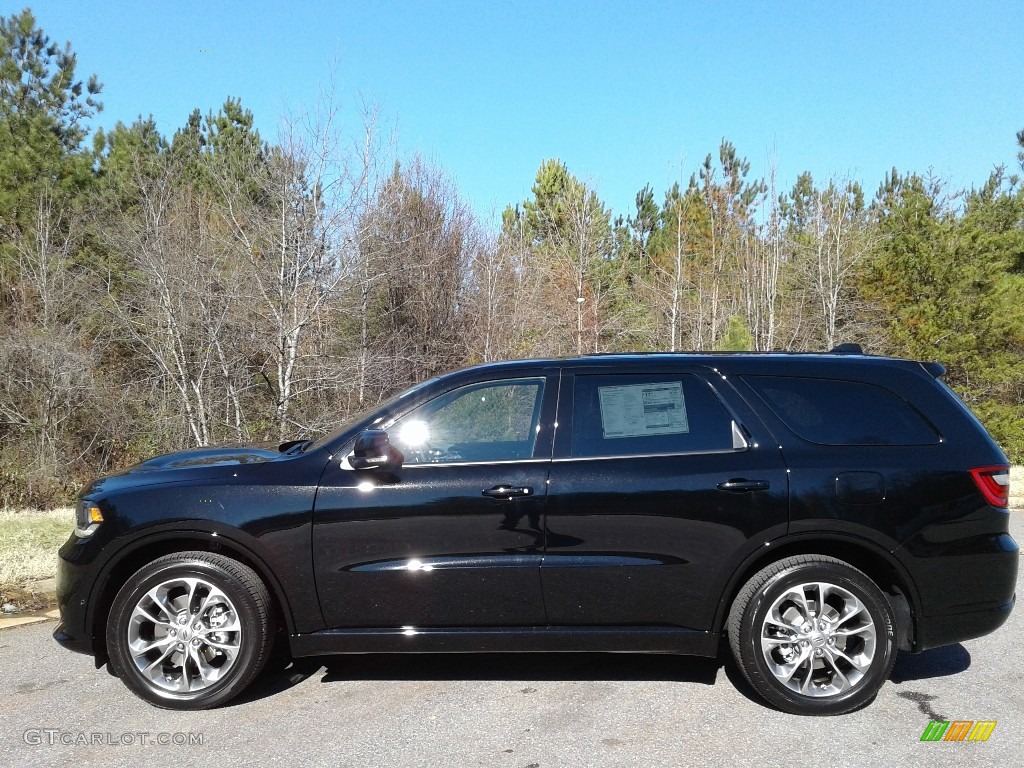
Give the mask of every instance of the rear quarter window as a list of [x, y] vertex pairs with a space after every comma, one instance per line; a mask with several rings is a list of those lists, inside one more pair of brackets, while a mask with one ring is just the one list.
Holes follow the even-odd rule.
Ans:
[[914, 407], [890, 390], [878, 385], [848, 380], [770, 376], [742, 376], [743, 380], [790, 430], [808, 442], [829, 445], [925, 445], [938, 443], [941, 438]]

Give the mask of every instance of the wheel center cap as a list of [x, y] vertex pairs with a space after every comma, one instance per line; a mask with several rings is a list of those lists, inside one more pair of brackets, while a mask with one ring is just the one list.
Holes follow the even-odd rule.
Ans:
[[825, 636], [820, 633], [815, 633], [811, 639], [812, 646], [815, 648], [820, 648], [824, 647], [827, 641]]
[[187, 642], [191, 637], [191, 633], [188, 628], [182, 628], [178, 633], [179, 640], [183, 642]]

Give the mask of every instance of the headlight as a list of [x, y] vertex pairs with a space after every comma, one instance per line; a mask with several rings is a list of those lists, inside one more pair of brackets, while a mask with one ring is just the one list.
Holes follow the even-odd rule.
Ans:
[[76, 521], [75, 534], [82, 538], [91, 536], [103, 521], [103, 516], [101, 511], [94, 501], [86, 499], [80, 499], [76, 509]]

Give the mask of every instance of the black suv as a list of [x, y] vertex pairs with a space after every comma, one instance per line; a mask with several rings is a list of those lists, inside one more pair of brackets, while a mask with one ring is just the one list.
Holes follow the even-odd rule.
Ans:
[[716, 655], [724, 637], [749, 683], [771, 704], [793, 714], [836, 714], [869, 702], [889, 675], [897, 649], [919, 651], [987, 634], [1005, 622], [1013, 606], [1019, 549], [1008, 533], [1008, 460], [961, 401], [941, 382], [942, 366], [842, 351], [829, 354], [656, 354], [599, 356], [480, 365], [424, 382], [325, 438], [265, 448], [200, 449], [156, 458], [93, 483], [81, 496], [76, 532], [60, 550], [58, 643], [106, 661], [133, 692], [157, 706], [195, 710], [221, 704], [240, 692], [260, 672], [275, 644], [293, 657], [362, 652], [623, 651]]

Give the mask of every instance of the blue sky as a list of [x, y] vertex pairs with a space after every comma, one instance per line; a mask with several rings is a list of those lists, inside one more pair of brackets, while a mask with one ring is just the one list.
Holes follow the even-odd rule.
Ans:
[[30, 6], [47, 34], [61, 42], [69, 39], [79, 56], [79, 75], [96, 72], [104, 83], [104, 111], [93, 123], [104, 127], [152, 113], [161, 131], [171, 135], [193, 109], [216, 110], [228, 96], [241, 97], [266, 139], [275, 139], [281, 113], [312, 104], [336, 59], [338, 92], [352, 132], [360, 130], [359, 98], [378, 103], [404, 154], [419, 153], [446, 169], [467, 201], [487, 220], [527, 195], [541, 160], [558, 156], [580, 178], [589, 181], [616, 213], [629, 214], [636, 191], [649, 181], [659, 199], [675, 179], [684, 179], [727, 137], [751, 162], [753, 175], [764, 176], [774, 155], [780, 189], [789, 187], [800, 172], [859, 179], [871, 195], [889, 168], [933, 172], [958, 186], [980, 185], [996, 163], [1017, 169], [1015, 133], [1024, 127], [1024, 1], [986, 2], [629, 2], [280, 2], [108, 0], [102, 4], [42, 1]]

